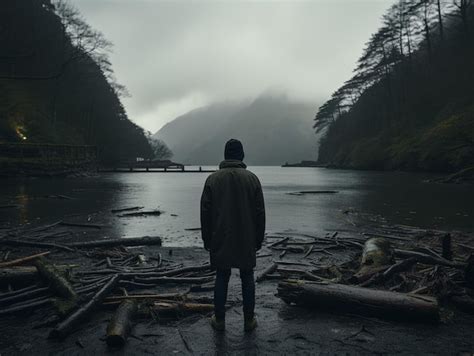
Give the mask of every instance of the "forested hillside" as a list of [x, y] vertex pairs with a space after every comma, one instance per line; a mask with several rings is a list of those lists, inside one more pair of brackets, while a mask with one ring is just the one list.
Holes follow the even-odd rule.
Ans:
[[314, 160], [316, 156], [316, 146], [311, 128], [314, 106], [308, 103], [292, 101], [283, 95], [263, 95], [253, 101], [249, 102], [236, 102], [216, 103], [190, 112], [170, 122], [154, 135], [164, 141], [174, 153], [174, 160], [188, 164], [217, 165], [223, 158], [224, 143], [231, 138], [236, 138], [242, 141], [246, 154], [245, 160], [247, 164], [256, 165], [280, 165], [286, 162], [299, 162], [303, 160]]
[[319, 153], [319, 162], [344, 167], [368, 169], [389, 169], [443, 171], [454, 171], [474, 165], [474, 0], [405, 0], [396, 2], [383, 17], [383, 25], [370, 39], [357, 64], [353, 77], [337, 90], [327, 102], [320, 107], [315, 119], [315, 132], [323, 132]]
[[130, 121], [119, 98], [127, 90], [116, 82], [108, 56], [112, 44], [101, 33], [91, 28], [74, 8], [62, 1], [40, 0], [3, 0], [0, 5], [0, 141], [9, 142], [18, 141], [48, 143], [98, 145], [101, 161], [109, 161], [139, 156], [146, 157], [151, 156], [151, 149], [142, 129]]

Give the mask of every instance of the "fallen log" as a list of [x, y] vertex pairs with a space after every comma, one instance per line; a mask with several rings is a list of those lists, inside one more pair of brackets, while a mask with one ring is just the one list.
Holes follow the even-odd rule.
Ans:
[[284, 281], [279, 283], [278, 288], [278, 296], [287, 303], [293, 303], [300, 306], [312, 308], [331, 309], [335, 311], [342, 311], [377, 317], [399, 320], [408, 320], [422, 322], [435, 322], [439, 320], [439, 309], [437, 301], [433, 298], [419, 296], [379, 290], [370, 289], [352, 286], [336, 284], [322, 284], [313, 282], [293, 281]]
[[187, 302], [155, 302], [151, 308], [152, 311], [163, 314], [168, 313], [176, 314], [199, 313], [208, 313], [214, 311], [214, 304], [189, 303]]
[[137, 304], [133, 299], [128, 299], [121, 302], [121, 303], [107, 327], [106, 334], [106, 342], [109, 347], [123, 347], [131, 331], [132, 327], [133, 320], [137, 312]]
[[94, 224], [80, 223], [76, 223], [60, 221], [60, 225], [64, 226], [73, 227], [80, 227], [89, 228], [100, 229], [105, 226], [101, 225]]
[[70, 243], [66, 246], [77, 248], [88, 248], [103, 247], [126, 246], [135, 246], [156, 245], [161, 246], [162, 242], [161, 237], [144, 236], [144, 237], [127, 238], [109, 239], [98, 240], [83, 242], [78, 242]]
[[121, 278], [120, 274], [115, 274], [87, 303], [78, 309], [72, 314], [67, 318], [56, 326], [49, 334], [49, 338], [58, 339], [63, 339], [69, 335], [74, 328], [84, 319], [88, 317], [95, 308], [101, 304], [108, 294], [109, 294], [114, 290]]
[[278, 264], [277, 263], [273, 263], [265, 269], [258, 277], [257, 275], [256, 282], [258, 283], [265, 279], [268, 274], [272, 274], [273, 273], [277, 270], [278, 266]]
[[111, 211], [112, 213], [116, 213], [126, 211], [130, 211], [143, 209], [145, 207], [139, 206], [134, 206], [136, 207], [131, 207], [116, 209], [112, 209]]
[[47, 261], [42, 257], [41, 258], [36, 259], [34, 263], [38, 271], [40, 276], [48, 283], [51, 290], [55, 292], [59, 296], [67, 300], [72, 303], [76, 303], [77, 295], [72, 286], [67, 279], [63, 276], [61, 271], [52, 264]]
[[6, 262], [0, 263], [0, 268], [9, 267], [19, 265], [33, 260], [39, 257], [47, 255], [51, 252], [50, 251], [46, 251], [48, 252], [45, 252], [29, 256], [13, 260]]
[[289, 237], [286, 237], [282, 238], [282, 239], [272, 243], [269, 245], [268, 246], [269, 248], [276, 247], [276, 246], [284, 243], [288, 241], [289, 239]]
[[74, 249], [65, 245], [53, 243], [36, 242], [7, 239], [2, 239], [1, 242], [3, 245], [19, 247], [18, 246], [32, 247], [39, 248], [48, 248], [46, 249], [56, 248], [67, 251], [74, 252]]
[[163, 213], [161, 211], [157, 210], [154, 210], [150, 211], [142, 211], [127, 213], [121, 214], [117, 216], [119, 217], [132, 217], [151, 216], [159, 216]]
[[36, 267], [15, 267], [11, 268], [4, 268], [0, 269], [0, 286], [17, 285], [27, 285], [35, 282], [38, 277], [38, 273]]
[[202, 284], [207, 283], [215, 279], [212, 277], [162, 277], [140, 278], [136, 277], [134, 281], [139, 283], [158, 284], [174, 283], [177, 284]]

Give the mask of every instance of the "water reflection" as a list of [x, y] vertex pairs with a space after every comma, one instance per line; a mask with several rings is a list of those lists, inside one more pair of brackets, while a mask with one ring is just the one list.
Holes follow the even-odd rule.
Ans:
[[[268, 230], [284, 230], [289, 229], [318, 232], [330, 229], [336, 230], [349, 223], [342, 211], [350, 209], [384, 216], [391, 222], [430, 228], [473, 230], [473, 212], [474, 189], [467, 185], [423, 184], [427, 176], [422, 174], [391, 172], [368, 172], [304, 168], [250, 167], [259, 177], [263, 186], [267, 210]], [[202, 187], [208, 174], [156, 173], [106, 174], [93, 178], [71, 179], [32, 179], [23, 181], [4, 179], [0, 187], [1, 204], [14, 203], [20, 205], [20, 209], [0, 209], [0, 221], [14, 223], [48, 223], [63, 219], [107, 225], [100, 233], [109, 236], [163, 236], [167, 245], [172, 246], [183, 245], [200, 246], [200, 231], [186, 231], [186, 228], [199, 228], [199, 204]], [[143, 206], [147, 209], [159, 209], [165, 212], [160, 216], [120, 218], [109, 210], [131, 206]], [[337, 190], [338, 194], [323, 194], [296, 196], [285, 193], [305, 190]], [[63, 195], [72, 199], [56, 199], [49, 196]]]

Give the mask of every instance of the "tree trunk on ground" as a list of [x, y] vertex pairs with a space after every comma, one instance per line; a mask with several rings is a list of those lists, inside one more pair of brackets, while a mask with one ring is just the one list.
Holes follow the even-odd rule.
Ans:
[[55, 294], [72, 302], [73, 302], [77, 299], [77, 295], [72, 286], [69, 282], [55, 266], [47, 261], [42, 257], [35, 260], [34, 264], [38, 270], [40, 276], [48, 283], [50, 288]]
[[57, 325], [56, 328], [51, 331], [48, 338], [63, 339], [72, 332], [75, 327], [84, 319], [88, 317], [98, 305], [100, 305], [107, 296], [114, 290], [118, 283], [121, 277], [119, 274], [115, 274], [87, 303], [77, 310], [66, 319]]
[[162, 241], [160, 237], [156, 237], [144, 236], [145, 237], [130, 238], [108, 239], [99, 240], [84, 242], [79, 242], [71, 243], [67, 245], [68, 247], [81, 248], [109, 247], [120, 246], [137, 246], [156, 245], [161, 246]]
[[132, 327], [133, 320], [137, 312], [137, 304], [134, 300], [125, 300], [121, 303], [107, 327], [107, 336], [106, 341], [108, 346], [113, 347], [120, 347], [124, 346], [129, 335], [131, 331]]
[[390, 319], [415, 321], [422, 322], [435, 322], [439, 320], [439, 309], [437, 301], [433, 298], [372, 289], [336, 284], [322, 284], [297, 281], [285, 281], [279, 283], [278, 290], [278, 296], [288, 303], [294, 303], [301, 306], [312, 308], [320, 308], [324, 310], [331, 309], [337, 311], [343, 311], [353, 313]]

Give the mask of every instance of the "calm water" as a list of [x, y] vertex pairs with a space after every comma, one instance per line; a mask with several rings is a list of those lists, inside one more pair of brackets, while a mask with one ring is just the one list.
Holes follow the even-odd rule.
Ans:
[[[422, 182], [432, 176], [421, 174], [393, 172], [370, 172], [311, 168], [250, 167], [259, 177], [263, 186], [267, 211], [267, 230], [279, 231], [290, 229], [319, 233], [328, 230], [336, 230], [347, 225], [347, 215], [341, 213], [350, 208], [360, 212], [378, 214], [386, 218], [389, 222], [433, 228], [474, 231], [474, 188], [468, 185], [448, 185]], [[184, 230], [199, 227], [199, 202], [203, 184], [208, 174], [156, 173], [111, 173], [92, 178], [64, 179], [30, 179], [22, 181], [6, 179], [2, 180], [0, 190], [1, 196], [0, 205], [12, 203], [20, 206], [16, 209], [0, 209], [0, 225], [31, 222], [43, 224], [61, 219], [72, 221], [106, 224], [109, 228], [103, 230], [104, 236], [132, 236], [155, 235], [164, 236], [166, 245], [200, 245], [200, 232]], [[118, 218], [109, 210], [131, 206], [143, 206], [147, 209], [159, 208], [165, 213], [158, 217], [144, 217]], [[295, 196], [286, 193], [304, 190], [338, 190], [338, 194], [330, 194]], [[66, 200], [45, 198], [49, 195], [66, 195], [73, 198]]]

